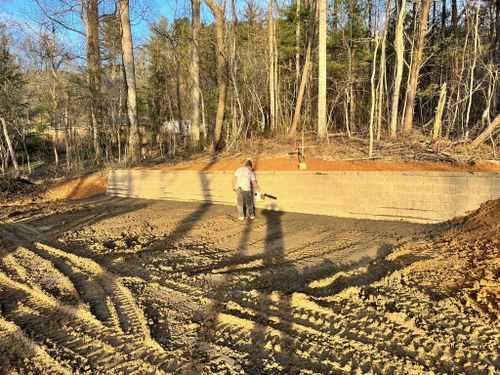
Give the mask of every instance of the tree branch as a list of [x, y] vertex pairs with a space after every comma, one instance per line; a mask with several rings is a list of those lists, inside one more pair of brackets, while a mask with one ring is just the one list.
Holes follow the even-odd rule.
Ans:
[[85, 36], [85, 33], [77, 29], [71, 27], [65, 24], [61, 21], [50, 15], [48, 13], [40, 3], [39, 0], [34, 0], [39, 7], [47, 18], [52, 21], [63, 27], [68, 30], [79, 34], [83, 36]]

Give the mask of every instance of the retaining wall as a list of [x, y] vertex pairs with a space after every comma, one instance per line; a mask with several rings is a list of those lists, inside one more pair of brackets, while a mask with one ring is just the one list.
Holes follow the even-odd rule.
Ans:
[[[327, 172], [292, 171], [288, 172], [256, 172], [259, 183], [263, 190], [278, 197], [277, 201], [271, 200], [256, 203], [259, 208], [269, 208], [293, 212], [343, 217], [390, 220], [402, 220], [423, 223], [432, 223], [444, 221], [476, 209], [485, 201], [500, 198], [500, 173], [425, 172], [417, 171], [400, 172], [386, 171], [335, 171]], [[232, 171], [176, 171], [154, 170], [114, 170], [109, 172], [107, 194], [113, 196], [190, 201], [205, 201], [222, 204], [235, 204], [235, 194], [231, 189]]]

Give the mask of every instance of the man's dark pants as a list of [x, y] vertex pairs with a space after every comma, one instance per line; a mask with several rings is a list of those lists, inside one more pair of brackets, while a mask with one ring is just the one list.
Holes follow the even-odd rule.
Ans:
[[249, 218], [254, 215], [254, 211], [253, 196], [251, 191], [245, 191], [240, 188], [237, 191], [237, 202], [238, 216], [241, 217], [245, 217], [245, 208], [246, 210], [246, 217]]

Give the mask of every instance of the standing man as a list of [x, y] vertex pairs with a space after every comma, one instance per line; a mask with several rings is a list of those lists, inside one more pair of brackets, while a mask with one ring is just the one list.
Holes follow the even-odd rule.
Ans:
[[245, 219], [245, 208], [246, 210], [246, 217], [252, 220], [255, 218], [254, 201], [252, 191], [252, 187], [259, 191], [261, 191], [252, 169], [253, 167], [251, 159], [244, 162], [244, 166], [237, 169], [233, 176], [232, 182], [233, 190], [236, 191], [237, 199], [238, 219], [242, 221]]

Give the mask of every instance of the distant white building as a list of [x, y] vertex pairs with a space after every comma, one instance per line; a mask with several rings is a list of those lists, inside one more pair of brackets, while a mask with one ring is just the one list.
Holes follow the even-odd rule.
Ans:
[[[169, 121], [164, 121], [161, 127], [161, 131], [172, 133], [185, 135], [189, 135], [191, 131], [191, 120], [167, 120]], [[200, 133], [202, 134], [206, 134], [206, 130], [203, 123], [201, 122], [199, 123]]]

